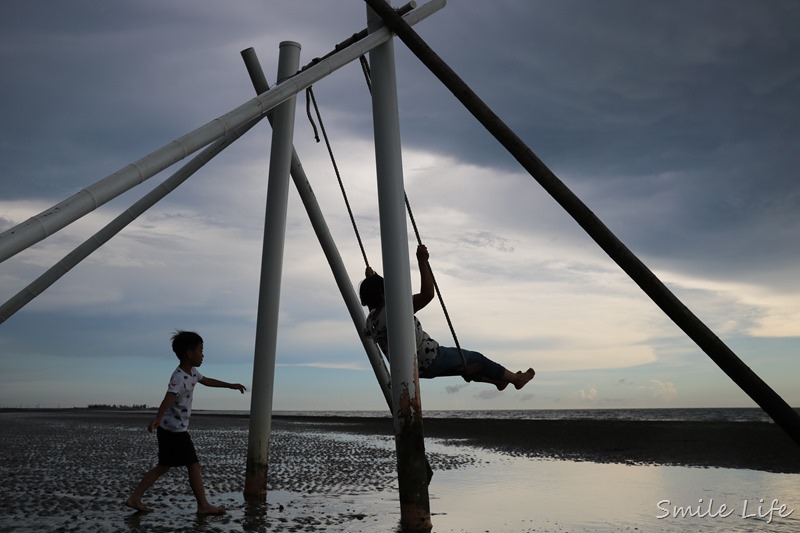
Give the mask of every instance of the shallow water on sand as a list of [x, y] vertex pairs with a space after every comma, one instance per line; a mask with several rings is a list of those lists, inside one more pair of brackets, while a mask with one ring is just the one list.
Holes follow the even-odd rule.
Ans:
[[[397, 531], [399, 520], [393, 438], [335, 432], [274, 430], [270, 454], [270, 490], [266, 504], [246, 504], [241, 493], [247, 437], [247, 420], [194, 420], [192, 434], [198, 449], [210, 500], [229, 509], [222, 517], [197, 517], [184, 470], [175, 469], [161, 479], [144, 498], [155, 511], [148, 514], [133, 513], [121, 504], [143, 472], [152, 466], [156, 451], [155, 438], [142, 429], [148, 420], [28, 415], [0, 416], [0, 532], [45, 531], [245, 531]], [[676, 532], [800, 532], [800, 477], [796, 474], [776, 474], [744, 470], [608, 464], [527, 458], [477, 449], [452, 440], [427, 439], [426, 446], [435, 474], [429, 490], [434, 532]]]
[[[661, 532], [739, 532], [762, 531], [787, 533], [800, 531], [800, 476], [793, 474], [774, 474], [749, 470], [709, 469], [668, 466], [625, 465], [522, 458], [480, 452], [485, 462], [479, 467], [437, 473], [431, 488], [431, 506], [434, 511], [434, 531], [549, 532], [617, 532], [632, 531]], [[773, 510], [771, 523], [767, 523], [774, 498], [783, 506], [783, 519]]]

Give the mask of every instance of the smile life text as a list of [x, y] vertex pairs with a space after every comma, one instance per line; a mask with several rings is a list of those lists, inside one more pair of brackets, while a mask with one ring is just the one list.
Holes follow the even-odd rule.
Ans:
[[713, 497], [706, 502], [701, 497], [697, 505], [679, 506], [671, 506], [671, 500], [661, 500], [656, 504], [660, 512], [656, 517], [658, 519], [694, 517], [699, 518], [726, 518], [735, 514], [744, 519], [756, 519], [765, 520], [769, 525], [775, 517], [785, 518], [795, 512], [777, 499], [773, 499], [770, 503], [765, 503], [765, 498], [760, 498], [757, 505], [751, 503], [748, 499], [742, 500], [741, 513], [734, 507], [729, 507], [726, 503], [715, 504]]

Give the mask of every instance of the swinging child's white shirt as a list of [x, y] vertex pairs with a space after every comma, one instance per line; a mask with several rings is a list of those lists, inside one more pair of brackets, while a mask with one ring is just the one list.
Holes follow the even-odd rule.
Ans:
[[[414, 322], [416, 342], [416, 352], [418, 363], [418, 367], [420, 371], [425, 370], [436, 357], [439, 344], [426, 333], [422, 328], [418, 319], [414, 315]], [[388, 333], [386, 319], [385, 307], [377, 311], [374, 310], [369, 313], [366, 320], [366, 332], [378, 345], [388, 359], [389, 354], [388, 345]]]
[[175, 393], [176, 397], [172, 405], [167, 411], [161, 421], [161, 427], [172, 432], [184, 432], [188, 430], [189, 421], [191, 416], [193, 393], [195, 386], [203, 377], [199, 371], [193, 367], [190, 375], [188, 374], [179, 367], [172, 374], [168, 388], [168, 392]]

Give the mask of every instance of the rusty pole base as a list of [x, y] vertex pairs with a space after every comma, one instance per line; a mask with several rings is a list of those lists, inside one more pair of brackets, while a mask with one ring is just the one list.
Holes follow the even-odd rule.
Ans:
[[[401, 525], [404, 531], [430, 530], [432, 528], [428, 487], [428, 464], [425, 452], [420, 395], [412, 395], [408, 383], [402, 383], [399, 388], [400, 394], [395, 420], [395, 441], [397, 453], [398, 480], [401, 511]], [[413, 381], [415, 391], [419, 391], [419, 381], [414, 367]]]
[[247, 469], [244, 488], [244, 496], [245, 500], [250, 502], [265, 501], [267, 496], [267, 474], [268, 470], [267, 465], [255, 464], [250, 464]]
[[404, 532], [429, 531], [433, 528], [429, 509], [423, 506], [417, 504], [401, 502], [401, 527]]

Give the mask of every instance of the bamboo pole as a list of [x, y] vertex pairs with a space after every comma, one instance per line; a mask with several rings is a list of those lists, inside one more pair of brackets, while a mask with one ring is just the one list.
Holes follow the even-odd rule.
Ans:
[[386, 24], [473, 115], [515, 158], [548, 193], [561, 205], [592, 238], [673, 321], [747, 394], [797, 443], [800, 444], [800, 416], [772, 389], [757, 375], [662, 283], [532, 151], [427, 44], [415, 31], [399, 17], [384, 0], [364, 0], [367, 4], [379, 14]]

